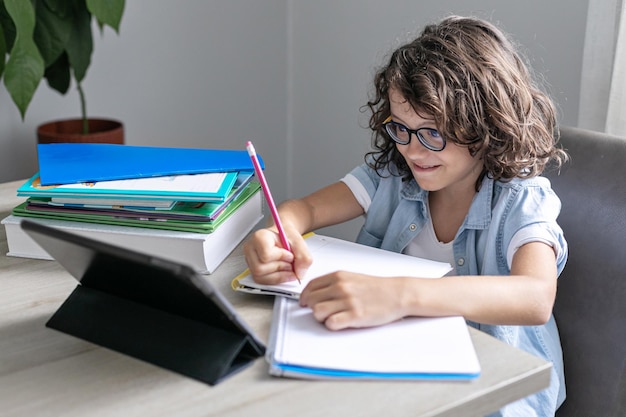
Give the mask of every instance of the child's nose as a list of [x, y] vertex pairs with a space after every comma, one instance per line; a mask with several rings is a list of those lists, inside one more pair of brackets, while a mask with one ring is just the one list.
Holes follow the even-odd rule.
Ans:
[[424, 146], [419, 140], [417, 136], [414, 134], [412, 134], [411, 139], [408, 145], [406, 145], [408, 149], [407, 150], [407, 155], [412, 155], [410, 156], [418, 155], [422, 155], [430, 151], [429, 150], [429, 149]]

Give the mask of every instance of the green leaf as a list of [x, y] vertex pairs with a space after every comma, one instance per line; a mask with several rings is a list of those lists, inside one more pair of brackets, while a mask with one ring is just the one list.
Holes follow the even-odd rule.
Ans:
[[12, 48], [15, 39], [16, 33], [15, 26], [13, 22], [6, 9], [2, 0], [0, 0], [0, 25], [2, 28], [4, 34], [5, 42], [8, 51]]
[[87, 0], [86, 2], [88, 10], [95, 16], [102, 29], [102, 25], [107, 25], [114, 29], [119, 35], [119, 28], [125, 5], [125, 0]]
[[23, 120], [28, 106], [44, 73], [44, 62], [32, 38], [35, 24], [35, 13], [31, 2], [20, 0], [5, 0], [4, 4], [9, 15], [14, 21], [16, 32], [16, 37], [5, 68], [4, 81], [6, 87], [19, 110]]
[[12, 98], [18, 108], [23, 119], [34, 94], [44, 73], [44, 63], [34, 43], [25, 44], [21, 48], [19, 43], [16, 43], [7, 62], [4, 77], [4, 83]]
[[44, 75], [49, 86], [53, 89], [64, 95], [69, 89], [71, 79], [70, 68], [68, 58], [66, 53], [62, 53], [56, 61], [46, 68]]
[[4, 4], [9, 15], [15, 24], [17, 35], [26, 38], [32, 37], [35, 24], [35, 15], [33, 6], [30, 1], [16, 0], [5, 0]]
[[62, 3], [67, 5], [67, 0], [54, 2], [52, 1], [38, 1], [35, 6], [36, 20], [36, 24], [34, 32], [34, 40], [45, 61], [45, 66], [47, 67], [57, 60], [64, 50], [71, 32], [72, 18], [71, 14], [64, 8], [53, 3]]
[[6, 44], [3, 30], [2, 29], [2, 25], [0, 22], [0, 78], [1, 78], [4, 71], [5, 65], [5, 56], [7, 52]]
[[66, 50], [70, 64], [74, 71], [74, 77], [78, 84], [83, 80], [90, 64], [91, 56], [93, 49], [93, 44], [91, 28], [91, 16], [89, 12], [86, 8], [83, 2], [75, 1], [75, 5], [72, 30], [66, 46]]
[[68, 18], [72, 13], [72, 5], [70, 1], [66, 0], [38, 0], [39, 3], [44, 3], [46, 8], [50, 10], [52, 13], [62, 18]]

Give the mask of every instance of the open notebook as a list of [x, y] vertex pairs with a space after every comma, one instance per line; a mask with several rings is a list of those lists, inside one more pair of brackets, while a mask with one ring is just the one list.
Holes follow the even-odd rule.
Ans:
[[440, 278], [452, 269], [449, 263], [443, 263], [405, 255], [371, 247], [340, 239], [317, 234], [309, 233], [304, 237], [313, 258], [313, 263], [300, 285], [297, 281], [288, 282], [275, 285], [265, 285], [256, 283], [247, 270], [235, 278], [231, 283], [234, 290], [256, 294], [279, 295], [297, 299], [303, 289], [309, 281], [317, 277], [339, 270], [344, 270], [386, 277], [395, 276], [412, 276], [426, 278]]
[[234, 290], [258, 294], [279, 295], [275, 300], [272, 324], [266, 358], [270, 365], [270, 375], [311, 379], [443, 379], [470, 380], [480, 376], [480, 367], [466, 323], [462, 317], [421, 318], [409, 317], [386, 325], [368, 328], [331, 331], [314, 319], [311, 309], [300, 307], [296, 299], [310, 280], [335, 270], [345, 270], [386, 277], [393, 276], [410, 276], [430, 278], [440, 278], [452, 269], [450, 265], [378, 249], [335, 238], [314, 234], [305, 235], [314, 262], [301, 283], [291, 282], [268, 286], [255, 283], [247, 270], [232, 281]]

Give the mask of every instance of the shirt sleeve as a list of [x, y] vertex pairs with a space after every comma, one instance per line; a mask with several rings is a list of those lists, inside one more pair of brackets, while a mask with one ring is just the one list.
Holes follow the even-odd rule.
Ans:
[[360, 181], [353, 175], [349, 173], [340, 180], [342, 182], [347, 185], [355, 197], [357, 201], [361, 206], [366, 214], [371, 204], [371, 199], [367, 191]]
[[525, 244], [533, 242], [542, 242], [552, 247], [558, 260], [563, 257], [563, 249], [554, 235], [541, 227], [534, 227], [530, 226], [520, 230], [513, 237], [510, 242], [507, 252], [507, 263], [510, 270], [511, 268], [513, 257], [516, 251]]
[[502, 248], [505, 252], [507, 264], [510, 269], [514, 253], [524, 244], [532, 242], [542, 242], [552, 247], [556, 256], [557, 268], [559, 275], [565, 265], [568, 254], [568, 247], [561, 228], [558, 224], [557, 220], [561, 207], [561, 203], [557, 195], [553, 192], [547, 179], [543, 178], [538, 178], [533, 181], [532, 186], [521, 187], [514, 195], [513, 199], [507, 203], [509, 213], [506, 217], [506, 223], [504, 237], [509, 236], [508, 245]]

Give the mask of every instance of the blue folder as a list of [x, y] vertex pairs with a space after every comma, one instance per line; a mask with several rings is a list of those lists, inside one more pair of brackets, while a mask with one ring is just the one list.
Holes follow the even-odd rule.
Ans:
[[38, 144], [39, 172], [41, 185], [50, 185], [162, 176], [216, 172], [251, 171], [253, 166], [246, 150], [225, 150], [136, 146], [105, 144], [62, 143], [64, 144]]

